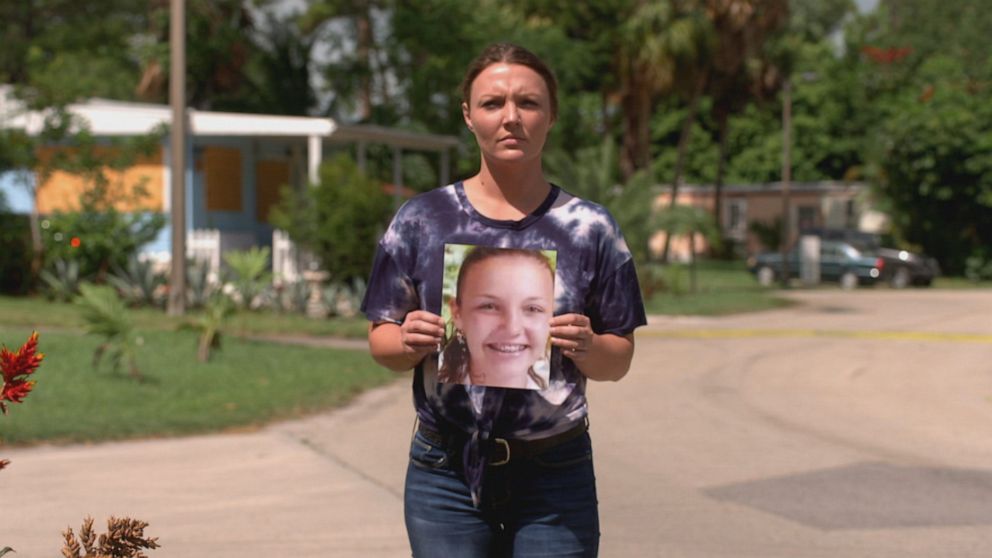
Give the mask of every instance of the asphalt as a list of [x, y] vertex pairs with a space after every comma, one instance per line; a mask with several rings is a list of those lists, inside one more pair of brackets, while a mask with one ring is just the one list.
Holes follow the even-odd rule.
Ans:
[[[633, 370], [623, 382], [591, 385], [592, 435], [596, 445], [605, 556], [861, 556], [840, 543], [828, 517], [824, 526], [804, 525], [802, 516], [784, 519], [761, 508], [756, 499], [778, 489], [732, 483], [830, 464], [862, 463], [849, 457], [851, 443], [839, 454], [837, 438], [854, 439], [863, 426], [852, 425], [849, 432], [776, 441], [773, 447], [790, 450], [790, 467], [746, 464], [758, 458], [753, 443], [734, 458], [737, 440], [755, 433], [712, 414], [685, 419], [708, 432], [690, 434], [677, 413], [703, 407], [666, 395], [698, 361], [710, 361], [743, 349], [747, 367], [769, 354], [793, 358], [810, 371], [827, 357], [790, 354], [794, 342], [817, 356], [816, 347], [839, 340], [829, 359], [847, 351], [857, 358], [899, 343], [936, 342], [947, 368], [979, 369], [992, 348], [992, 293], [898, 292], [885, 290], [852, 294], [828, 291], [797, 295], [802, 303], [790, 309], [723, 318], [652, 318], [649, 326], [639, 330]], [[92, 515], [100, 526], [108, 516], [130, 516], [150, 523], [146, 532], [162, 544], [149, 557], [219, 558], [240, 556], [389, 558], [409, 555], [403, 523], [402, 486], [413, 419], [408, 375], [400, 375], [395, 382], [363, 394], [342, 409], [249, 432], [89, 445], [4, 449], [13, 466], [0, 473], [0, 546], [14, 546], [20, 558], [59, 556], [62, 531]], [[989, 466], [988, 426], [975, 431], [970, 421], [992, 418], [992, 382], [977, 373], [938, 388], [930, 381], [899, 378], [899, 401], [915, 404], [922, 395], [936, 393], [955, 403], [965, 394], [983, 394], [952, 427], [954, 436], [934, 432], [930, 445], [977, 467]], [[897, 408], [892, 413], [920, 423], [915, 435], [933, 428], [930, 417]], [[867, 539], [868, 556], [888, 556], [877, 550], [898, 539], [887, 532], [877, 540]], [[992, 532], [981, 522], [978, 531], [968, 531], [961, 544], [988, 539]], [[811, 375], [812, 389], [834, 394], [821, 375]], [[726, 385], [706, 384], [706, 397], [723, 397]], [[885, 473], [870, 467], [853, 470], [863, 477]], [[866, 409], [874, 404], [870, 389], [864, 393]], [[790, 383], [787, 398], [805, 389]], [[697, 461], [678, 462], [692, 450]], [[729, 429], [725, 437], [709, 436], [719, 429]], [[758, 424], [773, 423], [769, 410]], [[668, 411], [646, 422], [660, 406]], [[767, 352], [745, 354], [756, 347]]]

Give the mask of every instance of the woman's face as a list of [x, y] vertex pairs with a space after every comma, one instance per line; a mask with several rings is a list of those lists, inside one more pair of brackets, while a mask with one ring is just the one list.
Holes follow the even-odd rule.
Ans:
[[464, 336], [470, 353], [470, 372], [473, 382], [491, 386], [512, 387], [525, 387], [527, 383], [527, 372], [531, 365], [545, 357], [553, 308], [553, 278], [547, 266], [529, 256], [510, 255], [489, 258], [475, 264], [467, 271], [459, 292], [460, 302], [452, 301], [453, 321]]
[[475, 135], [482, 154], [490, 160], [499, 161], [525, 161], [540, 157], [547, 135], [552, 123], [550, 96], [545, 82], [539, 74], [527, 66], [515, 64], [497, 63], [486, 67], [472, 82], [469, 102], [462, 107], [465, 122]]

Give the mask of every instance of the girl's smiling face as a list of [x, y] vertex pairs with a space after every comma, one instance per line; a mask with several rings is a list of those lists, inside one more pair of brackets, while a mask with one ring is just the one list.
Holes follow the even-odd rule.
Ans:
[[465, 338], [470, 357], [470, 375], [473, 384], [504, 387], [527, 387], [527, 370], [536, 362], [545, 357], [553, 308], [553, 279], [550, 269], [535, 258], [519, 255], [492, 256], [474, 264], [467, 270], [457, 298], [451, 301], [453, 321]]

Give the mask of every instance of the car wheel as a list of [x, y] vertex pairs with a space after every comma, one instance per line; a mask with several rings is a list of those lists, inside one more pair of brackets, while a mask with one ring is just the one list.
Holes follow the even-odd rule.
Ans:
[[841, 275], [840, 280], [840, 287], [846, 290], [850, 290], [854, 289], [858, 286], [859, 282], [857, 275], [853, 272], [847, 271]]
[[911, 277], [908, 269], [904, 267], [898, 267], [894, 272], [890, 280], [890, 285], [892, 288], [901, 289], [905, 288], [910, 285]]
[[769, 287], [774, 284], [776, 275], [774, 270], [767, 266], [763, 266], [757, 270], [757, 279], [760, 285], [765, 287]]

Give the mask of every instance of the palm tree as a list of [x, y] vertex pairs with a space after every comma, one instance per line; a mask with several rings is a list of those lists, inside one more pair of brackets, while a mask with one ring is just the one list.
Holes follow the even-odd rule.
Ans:
[[720, 244], [720, 237], [711, 214], [703, 208], [679, 204], [666, 208], [656, 216], [656, 221], [660, 228], [666, 232], [666, 245], [672, 236], [687, 236], [689, 241], [690, 271], [690, 288], [693, 293], [697, 290], [696, 263], [696, 238], [698, 234], [712, 244]]
[[766, 98], [779, 86], [779, 74], [764, 52], [764, 44], [787, 21], [788, 9], [788, 0], [707, 0], [708, 10], [713, 23], [716, 39], [714, 53], [711, 63], [707, 91], [713, 100], [711, 112], [717, 124], [719, 140], [718, 163], [715, 184], [715, 200], [713, 213], [718, 233], [722, 234], [722, 190], [725, 172], [730, 116], [743, 110], [749, 103]]
[[635, 4], [630, 16], [620, 30], [621, 37], [616, 65], [620, 83], [619, 93], [623, 114], [623, 148], [620, 164], [624, 178], [629, 179], [636, 171], [650, 166], [650, 137], [649, 124], [658, 98], [664, 94], [679, 94], [689, 99], [690, 113], [680, 137], [679, 157], [676, 167], [676, 184], [680, 176], [695, 110], [705, 82], [705, 74], [702, 70], [711, 42], [710, 27], [699, 0], [669, 0], [664, 2], [640, 0]]

